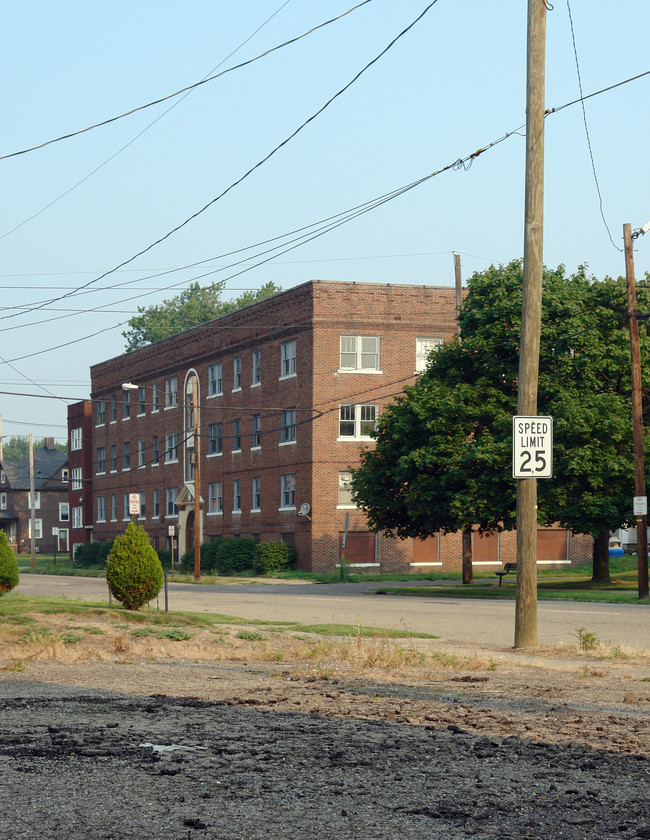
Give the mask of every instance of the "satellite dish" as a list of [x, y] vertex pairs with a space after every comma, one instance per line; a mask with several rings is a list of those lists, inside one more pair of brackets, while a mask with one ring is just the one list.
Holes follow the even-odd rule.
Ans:
[[299, 510], [299, 515], [307, 517], [310, 511], [310, 505], [307, 503], [302, 503]]

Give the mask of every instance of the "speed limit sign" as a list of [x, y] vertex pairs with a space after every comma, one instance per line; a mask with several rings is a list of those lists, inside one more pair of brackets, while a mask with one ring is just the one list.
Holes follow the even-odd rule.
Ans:
[[513, 421], [513, 475], [514, 479], [529, 478], [551, 478], [553, 473], [553, 421], [552, 417], [536, 416], [514, 416]]

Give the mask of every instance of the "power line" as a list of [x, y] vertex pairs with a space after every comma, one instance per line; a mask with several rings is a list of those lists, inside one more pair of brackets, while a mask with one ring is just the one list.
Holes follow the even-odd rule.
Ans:
[[[361, 69], [347, 84], [331, 97], [313, 114], [300, 125], [293, 132], [246, 172], [214, 198], [182, 222], [152, 243], [121, 263], [80, 287], [77, 292], [101, 280], [132, 262], [169, 238], [195, 219], [222, 198], [264, 164], [281, 149], [293, 140], [299, 133], [322, 113], [338, 98], [344, 93], [371, 67], [384, 55], [426, 15], [439, 0], [432, 0], [424, 10], [404, 29], [376, 56]], [[63, 299], [75, 293], [71, 292], [50, 300], [48, 304], [44, 304], [33, 308], [38, 309]], [[371, 0], [363, 0], [362, 6]], [[4, 317], [15, 317], [11, 315]]]
[[[43, 213], [88, 180], [95, 174], [124, 151], [175, 108], [188, 96], [194, 91], [193, 87], [183, 95], [161, 114], [140, 131], [129, 141], [97, 166], [88, 174], [43, 207], [5, 233], [0, 235], [0, 239], [4, 239]], [[203, 81], [230, 58], [234, 55], [280, 12], [291, 0], [287, 0], [250, 35], [204, 76]]]
[[623, 249], [617, 246], [613, 238], [604, 213], [603, 200], [598, 179], [588, 125], [579, 63], [570, 0], [566, 0], [568, 13], [575, 60], [578, 84], [581, 98], [581, 104], [584, 126], [591, 166], [599, 201], [600, 214], [608, 234], [610, 241], [620, 253]]
[[225, 70], [215, 75], [209, 76], [193, 84], [143, 105], [136, 107], [118, 115], [104, 120], [97, 123], [27, 148], [0, 156], [0, 161], [29, 153], [48, 146], [110, 124], [149, 108], [191, 91], [229, 73], [247, 66], [277, 51], [294, 43], [335, 22], [365, 5], [373, 0], [362, 0], [362, 2], [343, 13], [312, 28], [301, 35], [292, 38], [246, 61]]

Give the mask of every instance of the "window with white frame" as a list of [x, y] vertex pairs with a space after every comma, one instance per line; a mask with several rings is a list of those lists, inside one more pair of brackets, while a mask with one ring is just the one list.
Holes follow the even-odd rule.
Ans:
[[173, 516], [178, 516], [178, 509], [176, 505], [176, 500], [178, 495], [178, 491], [176, 487], [172, 487], [170, 488], [166, 488], [166, 514], [168, 517]]
[[152, 438], [152, 465], [157, 465], [159, 462], [159, 449], [158, 436], [154, 435]]
[[165, 407], [168, 408], [178, 405], [178, 380], [176, 376], [165, 379]]
[[222, 363], [217, 363], [208, 366], [208, 396], [216, 396], [222, 394], [223, 379], [222, 378]]
[[130, 470], [130, 457], [131, 451], [130, 442], [124, 442], [123, 447], [123, 470]]
[[82, 468], [76, 467], [71, 469], [71, 490], [81, 490], [83, 487]]
[[431, 352], [440, 348], [444, 342], [442, 337], [433, 337], [431, 338], [416, 338], [416, 348], [415, 371], [420, 372], [425, 371]]
[[[41, 495], [40, 491], [35, 491], [34, 496], [34, 509], [40, 509], [41, 505]], [[30, 511], [32, 508], [32, 499], [31, 492], [28, 492], [28, 507]]]
[[211, 482], [208, 486], [208, 514], [219, 514], [223, 513], [223, 486], [222, 482]]
[[232, 452], [241, 451], [241, 419], [237, 418], [233, 420], [233, 435]]
[[154, 383], [151, 387], [152, 393], [152, 412], [159, 412], [159, 393], [158, 384]]
[[233, 482], [233, 513], [237, 512], [241, 512], [241, 483], [239, 479], [235, 479]]
[[6, 482], [6, 473], [4, 470], [0, 470], [0, 482], [1, 484], [5, 484]]
[[338, 507], [355, 507], [352, 499], [351, 476], [351, 471], [339, 471], [338, 482]]
[[[34, 519], [34, 539], [42, 539], [43, 535], [42, 519]], [[28, 522], [28, 535], [30, 539], [32, 535], [32, 521], [31, 518]]]
[[282, 378], [296, 375], [296, 339], [281, 343], [281, 369], [280, 378]]
[[117, 400], [115, 395], [112, 394], [110, 404], [110, 419], [111, 423], [116, 423], [117, 407]]
[[257, 477], [253, 477], [252, 484], [252, 511], [259, 511], [261, 508], [261, 478]]
[[160, 514], [159, 491], [157, 488], [154, 488], [152, 492], [152, 518], [159, 518]]
[[97, 522], [105, 522], [106, 518], [106, 514], [105, 497], [102, 495], [97, 496]]
[[237, 356], [233, 358], [233, 390], [241, 390], [241, 368], [242, 370], [241, 361], [241, 357]]
[[111, 521], [117, 521], [117, 494], [111, 494]]
[[146, 518], [146, 491], [140, 491], [139, 496], [140, 505], [140, 509], [139, 518], [142, 519]]
[[123, 392], [123, 419], [127, 419], [130, 418], [131, 402], [131, 394], [128, 390]]
[[222, 453], [222, 423], [214, 423], [208, 425], [208, 455], [214, 455]]
[[98, 400], [96, 406], [96, 425], [104, 425], [105, 421], [105, 400]]
[[138, 389], [138, 415], [144, 415], [146, 411], [146, 400], [145, 387], [141, 386]]
[[100, 474], [105, 473], [106, 466], [105, 453], [105, 447], [97, 447], [97, 473]]
[[256, 449], [261, 447], [261, 414], [254, 414], [252, 417], [252, 437], [251, 448]]
[[281, 475], [281, 508], [295, 508], [295, 474], [291, 474], [285, 474]]
[[251, 385], [254, 386], [261, 384], [261, 350], [256, 350], [252, 352], [252, 378]]
[[144, 467], [146, 464], [146, 450], [145, 439], [138, 439], [138, 467]]
[[165, 444], [165, 463], [170, 463], [178, 461], [178, 435], [176, 432], [166, 433]]
[[117, 445], [112, 443], [111, 448], [111, 472], [117, 472]]
[[380, 336], [340, 335], [340, 371], [374, 372], [380, 370]]
[[70, 445], [71, 450], [73, 451], [82, 450], [82, 430], [80, 427], [71, 430]]
[[339, 411], [339, 438], [348, 439], [362, 439], [366, 440], [370, 439], [372, 431], [376, 429], [377, 420], [379, 412], [379, 407], [374, 404], [345, 404], [340, 406]]
[[0, 510], [7, 510], [7, 493], [1, 493], [0, 496]]
[[123, 493], [123, 521], [128, 521], [130, 518], [130, 512], [129, 493]]
[[67, 468], [63, 468], [61, 472], [61, 479], [62, 483], [68, 483], [69, 479], [69, 469]]
[[287, 409], [282, 412], [280, 443], [295, 443], [296, 439], [296, 413], [295, 409]]
[[70, 518], [70, 510], [68, 502], [60, 502], [59, 505], [59, 521], [64, 522], [69, 522]]
[[83, 527], [83, 508], [80, 506], [76, 506], [72, 508], [72, 529], [78, 529]]

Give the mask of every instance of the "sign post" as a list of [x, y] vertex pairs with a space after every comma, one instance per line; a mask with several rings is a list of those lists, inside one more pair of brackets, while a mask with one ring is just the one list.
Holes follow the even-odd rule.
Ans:
[[174, 547], [175, 525], [168, 525], [168, 536], [170, 537], [171, 549], [171, 562], [172, 580], [174, 580]]

